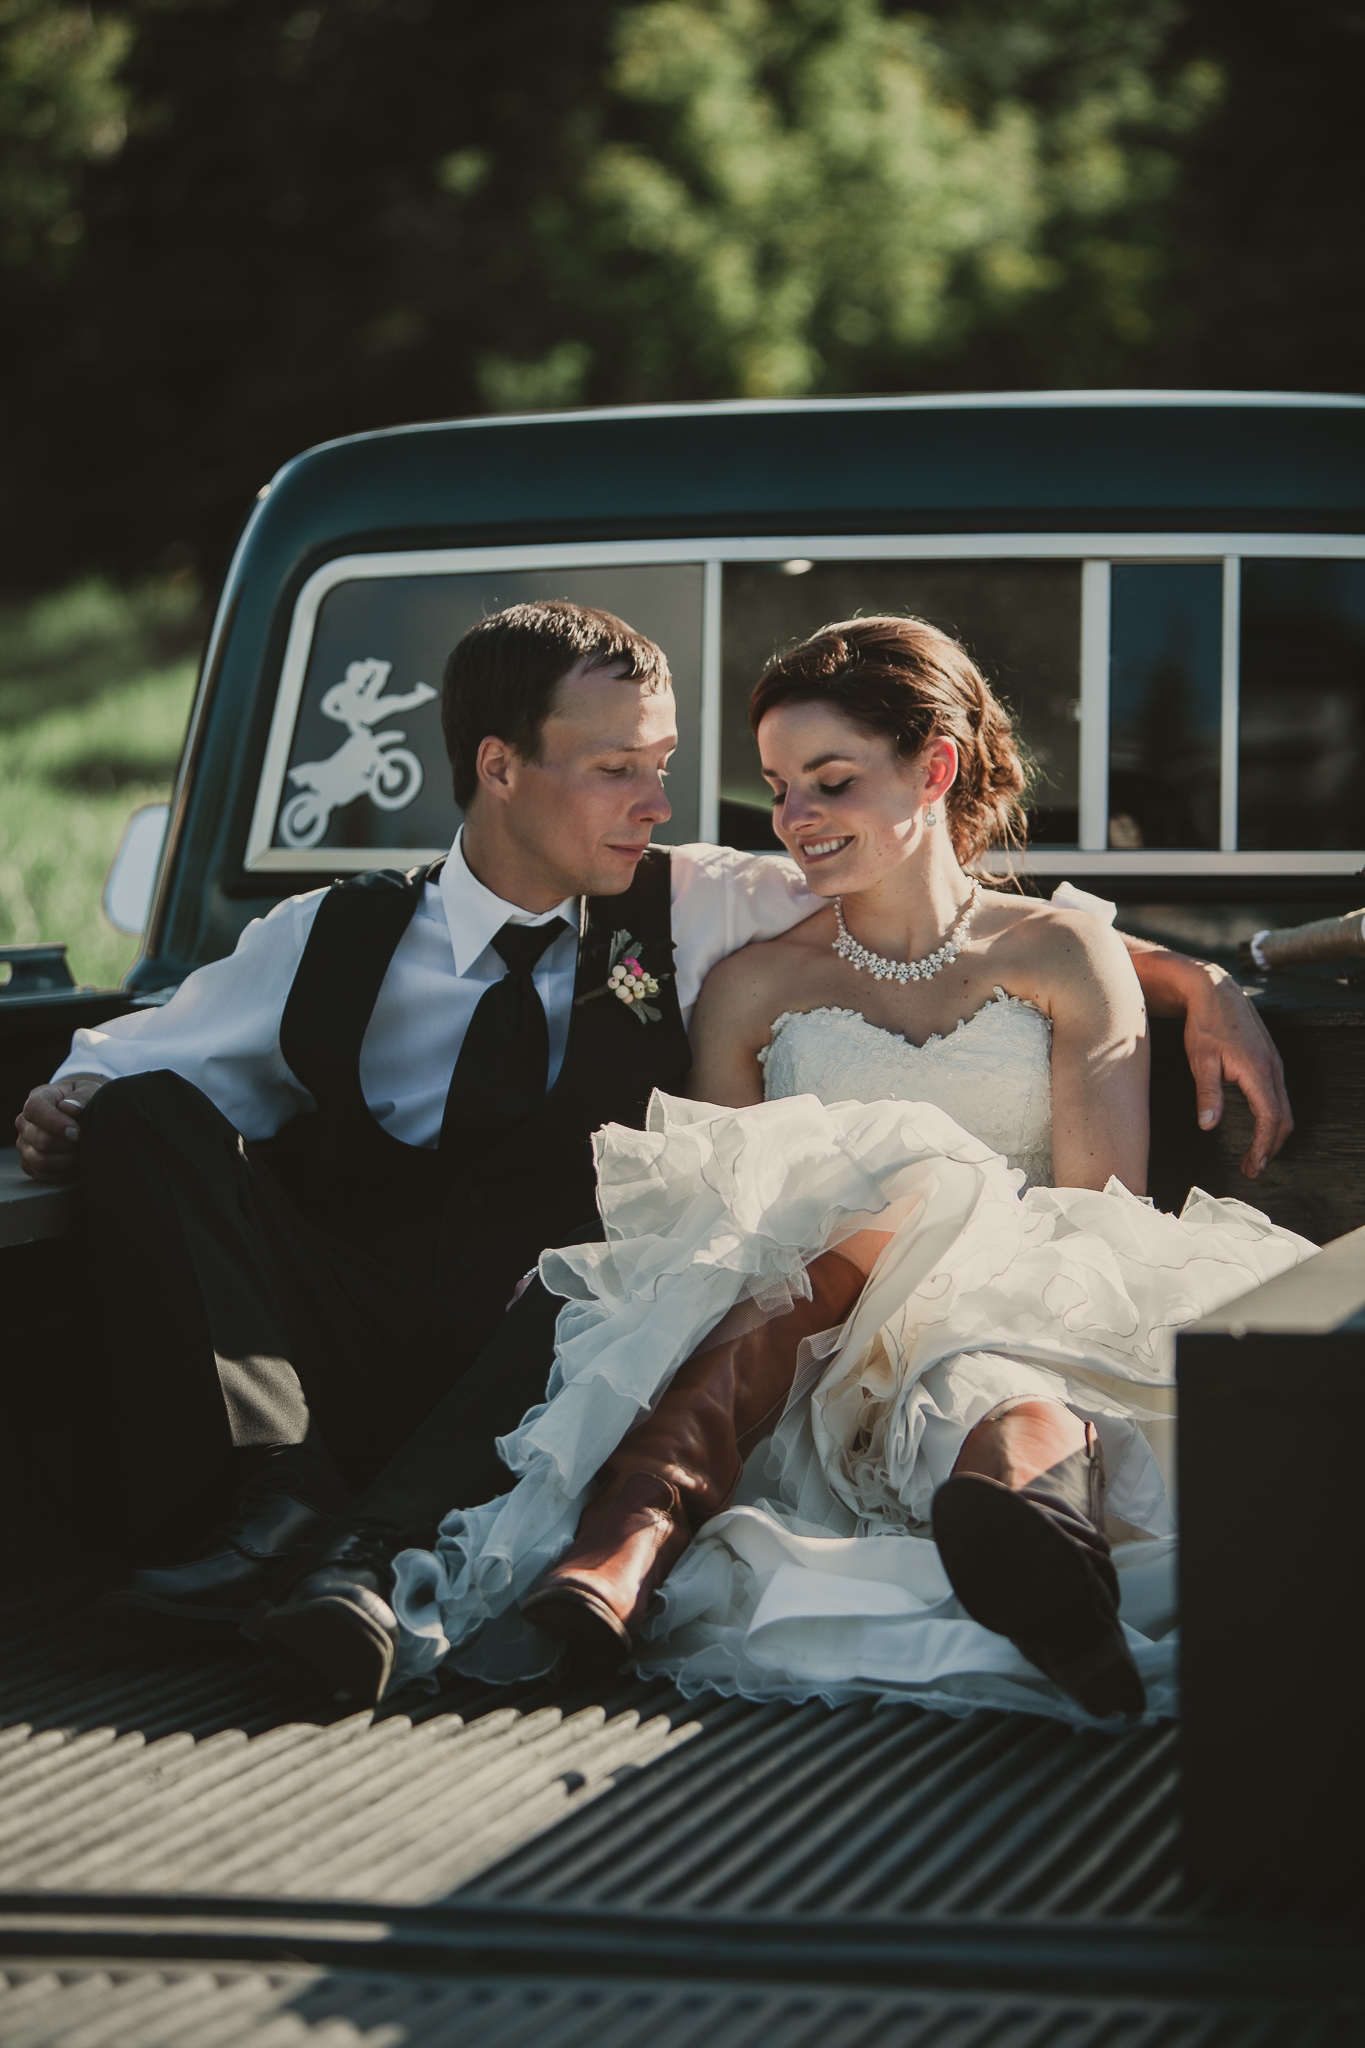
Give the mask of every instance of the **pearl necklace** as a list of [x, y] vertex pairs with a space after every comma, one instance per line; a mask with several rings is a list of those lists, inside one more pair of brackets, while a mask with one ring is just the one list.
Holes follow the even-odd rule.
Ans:
[[927, 980], [955, 962], [965, 942], [978, 905], [979, 885], [973, 883], [972, 892], [955, 919], [942, 944], [931, 954], [918, 961], [897, 962], [869, 950], [851, 936], [844, 922], [841, 896], [836, 896], [835, 904], [838, 935], [831, 948], [860, 972], [866, 968], [876, 980], [894, 979], [902, 985], [911, 980]]

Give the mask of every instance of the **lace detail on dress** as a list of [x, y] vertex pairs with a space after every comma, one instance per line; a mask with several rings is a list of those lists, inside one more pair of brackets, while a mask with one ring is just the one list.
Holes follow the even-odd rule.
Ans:
[[997, 987], [992, 999], [948, 1034], [934, 1034], [920, 1046], [868, 1022], [858, 1010], [833, 1007], [784, 1012], [771, 1026], [771, 1043], [758, 1054], [765, 1071], [765, 1099], [812, 1093], [825, 1102], [929, 1101], [1024, 1172], [1030, 1185], [1050, 1186], [1052, 1181], [1051, 1022], [1032, 1004]]

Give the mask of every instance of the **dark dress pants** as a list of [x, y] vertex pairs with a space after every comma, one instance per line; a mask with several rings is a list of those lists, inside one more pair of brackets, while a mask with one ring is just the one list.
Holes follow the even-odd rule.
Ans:
[[102, 1329], [96, 1421], [118, 1504], [114, 1517], [135, 1548], [160, 1529], [212, 1522], [241, 1472], [234, 1450], [320, 1441], [358, 1494], [382, 1473], [386, 1481], [360, 1510], [385, 1515], [421, 1540], [449, 1508], [485, 1500], [511, 1483], [492, 1447], [545, 1392], [558, 1305], [534, 1282], [485, 1347], [488, 1325], [470, 1323], [456, 1305], [307, 1220], [225, 1117], [193, 1085], [167, 1071], [109, 1081], [95, 1096], [81, 1119], [81, 1190], [87, 1270]]

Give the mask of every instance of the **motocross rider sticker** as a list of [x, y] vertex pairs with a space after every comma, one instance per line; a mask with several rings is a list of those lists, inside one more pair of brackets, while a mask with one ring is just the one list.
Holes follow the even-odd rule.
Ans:
[[407, 734], [401, 729], [373, 730], [381, 721], [431, 701], [438, 692], [422, 681], [405, 692], [384, 695], [393, 663], [372, 657], [348, 663], [344, 679], [325, 691], [319, 707], [325, 716], [347, 728], [348, 737], [326, 759], [296, 764], [286, 772], [296, 791], [283, 802], [278, 821], [279, 837], [285, 846], [304, 849], [320, 843], [334, 811], [363, 796], [383, 811], [401, 811], [413, 802], [423, 787], [423, 766], [417, 755], [402, 744]]
[[[518, 566], [514, 550], [431, 550], [336, 557], [312, 572], [295, 601], [259, 774], [244, 857], [245, 870], [308, 877], [310, 885], [337, 874], [428, 862], [447, 852], [461, 820], [442, 732], [439, 685], [451, 650], [473, 625], [505, 606], [547, 597], [595, 606], [620, 615], [665, 646], [672, 666], [681, 727], [694, 736], [701, 711], [703, 569], [698, 563]], [[680, 749], [680, 765], [669, 786], [676, 837], [696, 837], [700, 754], [693, 737]]]

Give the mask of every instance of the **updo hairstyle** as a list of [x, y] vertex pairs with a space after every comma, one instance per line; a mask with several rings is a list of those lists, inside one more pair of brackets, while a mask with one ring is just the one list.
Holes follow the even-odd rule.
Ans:
[[829, 625], [775, 660], [755, 685], [750, 701], [750, 723], [755, 735], [766, 713], [786, 703], [828, 702], [862, 729], [891, 739], [902, 756], [914, 757], [934, 738], [950, 737], [957, 743], [960, 769], [946, 800], [946, 815], [957, 859], [966, 869], [991, 847], [1022, 850], [1027, 829], [1022, 797], [1027, 783], [1011, 716], [996, 699], [977, 667], [959, 643], [926, 621], [902, 616], [872, 616]]

